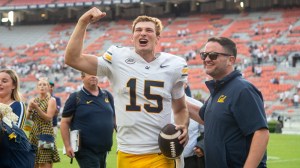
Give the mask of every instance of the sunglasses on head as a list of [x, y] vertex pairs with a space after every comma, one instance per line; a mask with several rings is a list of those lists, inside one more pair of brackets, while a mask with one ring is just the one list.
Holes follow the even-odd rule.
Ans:
[[219, 55], [227, 56], [231, 56], [231, 54], [222, 53], [214, 52], [201, 52], [200, 55], [202, 60], [205, 60], [207, 57], [208, 56], [210, 60], [216, 60]]

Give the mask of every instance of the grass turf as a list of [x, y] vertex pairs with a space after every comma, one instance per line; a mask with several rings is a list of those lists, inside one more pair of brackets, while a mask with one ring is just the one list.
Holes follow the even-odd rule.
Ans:
[[[300, 162], [300, 135], [294, 135], [276, 134], [272, 134], [271, 133], [267, 151], [268, 155], [268, 159], [267, 164], [268, 168], [299, 168]], [[70, 164], [70, 160], [67, 156], [62, 154], [62, 150], [63, 144], [60, 132], [58, 132], [57, 139], [57, 144], [60, 155], [61, 161], [62, 162], [56, 163], [52, 166], [55, 168], [79, 168], [78, 163], [77, 165], [76, 159], [73, 160], [73, 164]], [[107, 168], [116, 168], [117, 157], [116, 152], [116, 141], [114, 136], [114, 143], [112, 149], [112, 150], [109, 154], [107, 160]]]

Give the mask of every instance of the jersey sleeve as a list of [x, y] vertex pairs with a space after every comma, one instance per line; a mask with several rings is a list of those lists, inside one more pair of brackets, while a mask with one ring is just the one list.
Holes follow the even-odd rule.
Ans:
[[187, 63], [183, 60], [185, 59], [182, 59], [180, 60], [181, 64], [178, 69], [176, 69], [178, 74], [176, 79], [175, 84], [172, 90], [172, 95], [173, 99], [178, 99], [185, 95], [184, 87], [184, 83], [187, 83], [188, 74], [188, 70]]
[[72, 93], [66, 101], [65, 104], [62, 114], [62, 117], [69, 117], [71, 116], [75, 113], [77, 104], [77, 92], [73, 93]]
[[115, 51], [116, 46], [112, 46], [100, 57], [98, 57], [98, 63], [97, 72], [97, 76], [101, 77], [105, 77], [106, 75], [110, 80], [111, 76], [111, 73], [113, 69], [113, 60], [115, 56], [116, 58], [116, 54], [113, 54], [114, 49]]

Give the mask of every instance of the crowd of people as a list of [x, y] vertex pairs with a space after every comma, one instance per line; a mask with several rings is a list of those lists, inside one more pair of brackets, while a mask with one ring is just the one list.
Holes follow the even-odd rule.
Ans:
[[[236, 45], [231, 39], [224, 37], [212, 37], [208, 39], [203, 50], [200, 54], [206, 74], [213, 79], [205, 83], [210, 92], [209, 98], [203, 104], [192, 98], [187, 85], [188, 68], [186, 60], [175, 55], [163, 52], [157, 54], [155, 51], [163, 29], [161, 21], [157, 18], [146, 16], [139, 16], [132, 22], [132, 40], [133, 48], [112, 45], [101, 57], [84, 53], [83, 46], [87, 29], [90, 24], [99, 21], [107, 14], [94, 7], [83, 14], [78, 21], [67, 45], [64, 60], [67, 65], [81, 72], [82, 86], [79, 91], [72, 92], [63, 106], [60, 99], [52, 93], [56, 82], [46, 79], [47, 72], [38, 74], [36, 85], [36, 95], [27, 102], [22, 97], [20, 93], [20, 83], [17, 73], [26, 73], [27, 67], [18, 72], [8, 69], [0, 70], [0, 103], [7, 105], [11, 108], [13, 113], [18, 116], [18, 120], [11, 126], [19, 128], [21, 136], [23, 127], [29, 127], [29, 136], [25, 138], [24, 142], [31, 146], [27, 151], [34, 151], [32, 157], [25, 167], [51, 168], [56, 163], [61, 161], [56, 142], [57, 124], [57, 115], [62, 110], [61, 133], [67, 157], [76, 159], [80, 167], [86, 167], [105, 168], [107, 155], [113, 145], [113, 132], [116, 131], [118, 148], [117, 155], [117, 168], [131, 167], [140, 168], [147, 167], [176, 168], [231, 167], [267, 167], [266, 163], [267, 155], [266, 150], [269, 138], [269, 134], [262, 93], [252, 84], [243, 78], [241, 72], [236, 69], [237, 49]], [[186, 147], [181, 158], [170, 159], [160, 153], [157, 138], [162, 127], [171, 121], [175, 124], [177, 130], [183, 130], [178, 140]], [[80, 147], [78, 151], [73, 148], [70, 131], [79, 130]], [[112, 93], [98, 86], [99, 77], [107, 77], [111, 82]], [[4, 140], [9, 139], [11, 134], [1, 134], [0, 149], [4, 151], [12, 151]], [[7, 162], [1, 151], [0, 157], [0, 167], [7, 167]], [[1, 129], [7, 128], [7, 124], [3, 119], [1, 114]], [[296, 108], [299, 104], [299, 96], [293, 99]], [[260, 77], [261, 71], [255, 69], [256, 75]], [[190, 58], [196, 57], [195, 53], [189, 53]], [[256, 50], [254, 46], [254, 55], [260, 55]], [[260, 65], [260, 56], [256, 56]]]

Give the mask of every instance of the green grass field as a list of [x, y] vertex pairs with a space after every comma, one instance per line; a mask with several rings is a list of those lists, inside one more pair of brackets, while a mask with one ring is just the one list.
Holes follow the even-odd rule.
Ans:
[[[271, 134], [270, 139], [268, 146], [268, 168], [299, 168], [300, 166], [300, 135], [291, 135], [275, 134]], [[73, 164], [70, 164], [70, 159], [66, 156], [62, 154], [62, 151], [63, 143], [59, 132], [58, 134], [57, 139], [57, 145], [60, 152], [61, 162], [59, 163], [55, 163], [53, 167], [56, 168], [79, 168], [79, 167], [75, 159], [74, 158]], [[111, 152], [109, 154], [107, 160], [107, 168], [116, 168], [116, 141], [114, 141], [114, 145]]]

